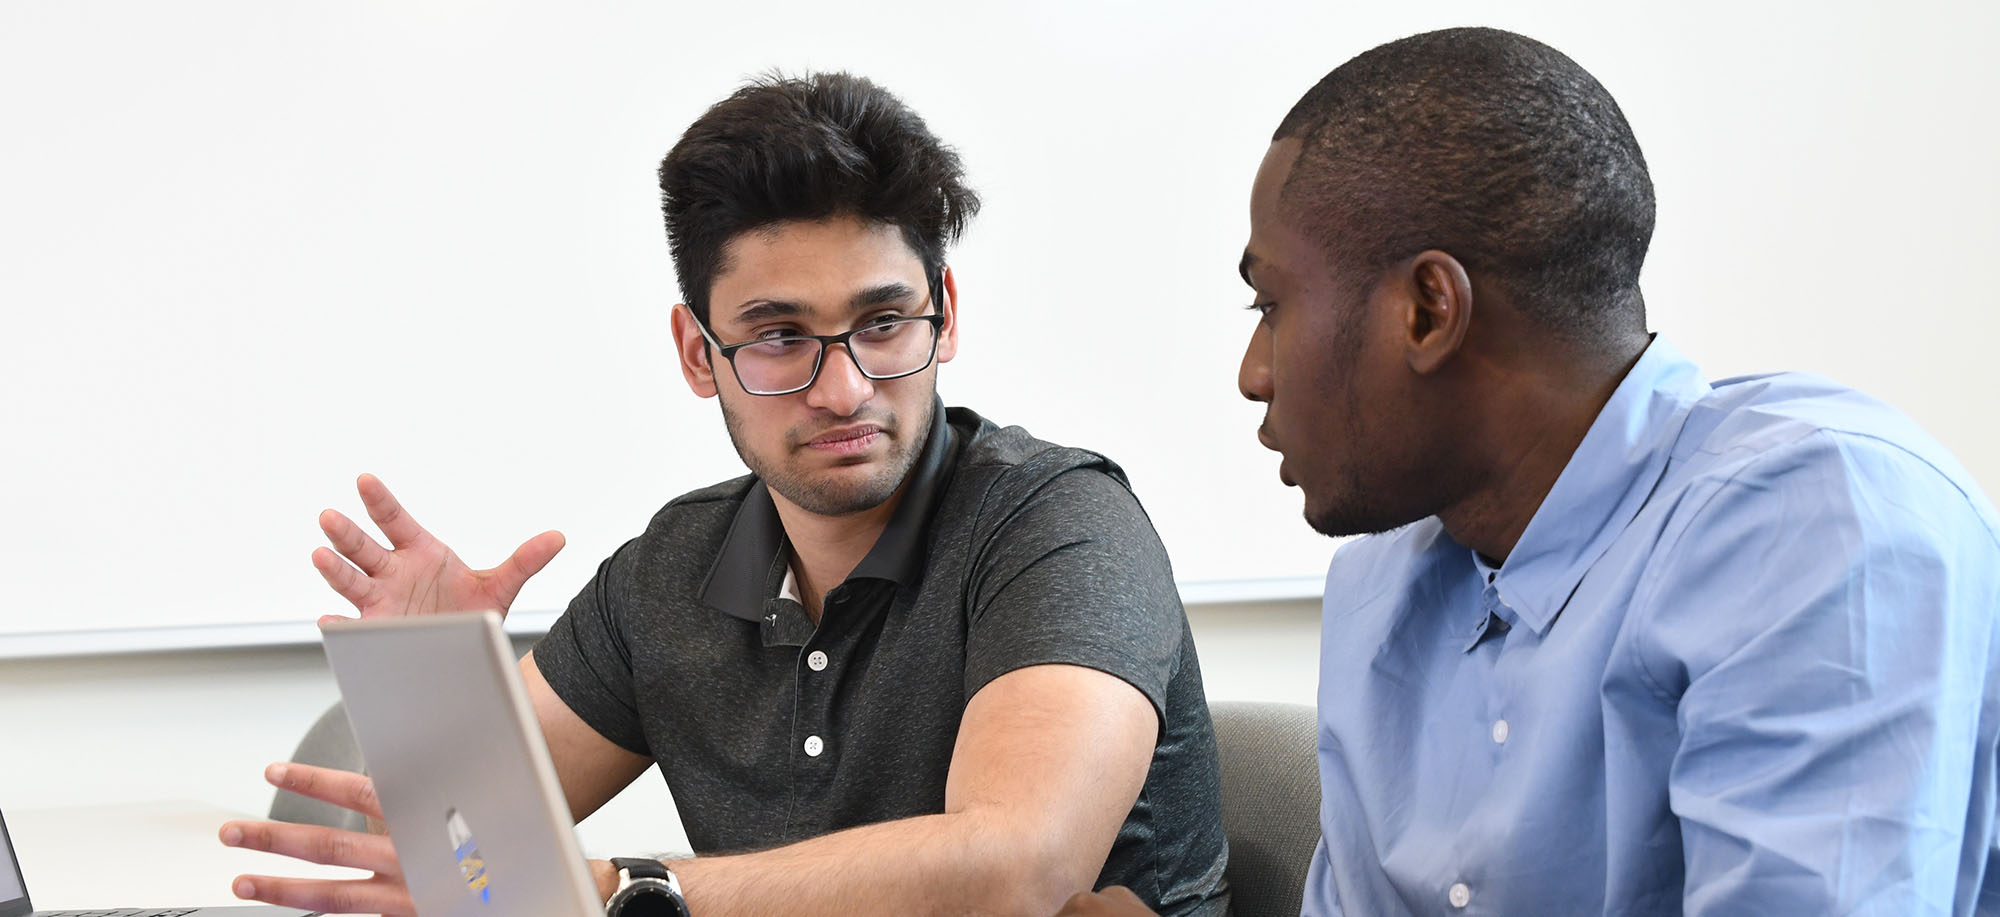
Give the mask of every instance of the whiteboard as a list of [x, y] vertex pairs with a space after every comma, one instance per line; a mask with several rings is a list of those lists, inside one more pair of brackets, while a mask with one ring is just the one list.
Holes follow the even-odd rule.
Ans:
[[1659, 190], [1659, 227], [1644, 279], [1653, 322], [1714, 376], [1778, 368], [1815, 369], [1878, 394], [1916, 416], [1990, 486], [2000, 478], [1987, 352], [2000, 327], [1988, 268], [2000, 247], [1995, 6], [1969, 3], [1629, 5], [1443, 2], [1409, 10], [1320, 3], [744, 4], [114, 1], [0, 4], [0, 431], [0, 656], [55, 645], [81, 652], [308, 637], [313, 616], [344, 609], [308, 565], [322, 507], [359, 514], [353, 476], [379, 473], [423, 522], [481, 567], [545, 527], [564, 530], [570, 546], [516, 603], [529, 627], [559, 611], [604, 557], [674, 495], [741, 472], [712, 403], [690, 395], [673, 367], [667, 316], [676, 294], [656, 205], [655, 165], [686, 124], [752, 73], [848, 67], [897, 91], [961, 152], [988, 206], [951, 259], [960, 281], [964, 346], [939, 377], [943, 397], [1051, 440], [1104, 451], [1127, 468], [1192, 601], [1314, 594], [1332, 543], [1311, 533], [1253, 433], [1261, 411], [1235, 394], [1235, 367], [1253, 322], [1236, 275], [1252, 173], [1280, 116], [1326, 70], [1369, 46], [1421, 30], [1475, 22], [1514, 28], [1561, 47], [1606, 82], [1634, 124]]

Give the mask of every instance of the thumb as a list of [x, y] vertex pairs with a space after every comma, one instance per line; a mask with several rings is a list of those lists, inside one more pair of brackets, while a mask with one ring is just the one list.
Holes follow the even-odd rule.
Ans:
[[537, 535], [520, 545], [512, 555], [494, 572], [498, 575], [496, 585], [504, 602], [510, 604], [527, 580], [542, 570], [566, 544], [564, 537], [560, 532], [551, 530]]

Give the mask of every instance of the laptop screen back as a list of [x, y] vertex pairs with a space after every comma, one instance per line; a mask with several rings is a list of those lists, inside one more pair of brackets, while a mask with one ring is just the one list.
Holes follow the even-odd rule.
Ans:
[[411, 894], [424, 917], [602, 917], [602, 907], [573, 833], [569, 812], [497, 615], [484, 613], [336, 623], [324, 627], [326, 652], [340, 687], [353, 731], [369, 770]]
[[4, 817], [0, 817], [0, 917], [21, 917], [30, 913], [32, 909], [25, 890], [25, 883], [4, 822]]

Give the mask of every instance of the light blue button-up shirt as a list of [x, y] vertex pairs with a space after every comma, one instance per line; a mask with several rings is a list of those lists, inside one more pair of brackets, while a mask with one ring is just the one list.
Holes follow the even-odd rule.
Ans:
[[1897, 915], [2000, 913], [2000, 851], [1996, 851], [1996, 733], [2000, 731], [2000, 518], [1958, 463], [1908, 419], [1868, 397], [1815, 377], [1789, 374], [1704, 382], [1693, 364], [1657, 338], [1611, 397], [1502, 567], [1489, 567], [1431, 519], [1343, 546], [1326, 578], [1319, 708], [1323, 839], [1310, 868], [1304, 911], [1310, 915], [1604, 914]]

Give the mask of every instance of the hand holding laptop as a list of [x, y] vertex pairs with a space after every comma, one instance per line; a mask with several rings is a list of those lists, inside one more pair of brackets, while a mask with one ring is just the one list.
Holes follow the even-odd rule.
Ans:
[[[232, 889], [239, 898], [342, 913], [382, 914], [386, 917], [416, 914], [389, 836], [345, 831], [323, 826], [256, 821], [232, 821], [223, 825], [218, 836], [225, 845], [269, 852], [321, 864], [352, 868], [371, 873], [367, 879], [311, 879], [257, 875], [237, 876]], [[264, 774], [271, 785], [355, 811], [380, 824], [382, 815], [370, 780], [363, 775], [293, 763], [271, 765]]]
[[465, 611], [492, 610], [504, 615], [526, 581], [541, 570], [565, 545], [560, 532], [546, 531], [521, 544], [503, 563], [486, 570], [472, 570], [448, 547], [415, 521], [376, 476], [363, 474], [356, 485], [368, 514], [391, 544], [387, 549], [346, 516], [329, 508], [319, 516], [320, 525], [333, 547], [315, 549], [312, 563], [332, 589], [355, 606], [363, 618]]
[[323, 626], [325, 647], [371, 776], [291, 764], [272, 765], [266, 776], [273, 784], [385, 822], [391, 837], [314, 826], [240, 821], [223, 827], [224, 843], [367, 872], [367, 878], [331, 880], [246, 876], [238, 878], [235, 893], [267, 902], [311, 902], [320, 909], [388, 914], [422, 913], [427, 917], [603, 917], [605, 898], [617, 884], [588, 864], [575, 839], [572, 818], [498, 614], [468, 613], [331, 622]]

